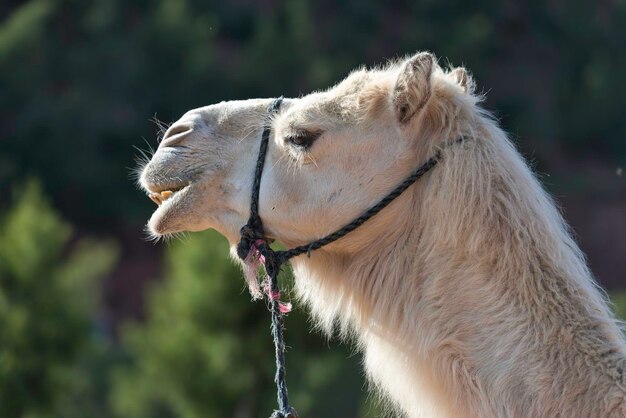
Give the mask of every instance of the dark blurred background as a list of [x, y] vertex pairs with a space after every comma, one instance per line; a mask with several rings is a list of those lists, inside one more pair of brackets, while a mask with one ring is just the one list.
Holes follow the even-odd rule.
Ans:
[[[226, 241], [209, 231], [166, 244], [147, 242], [143, 227], [154, 205], [134, 185], [135, 158], [156, 145], [160, 121], [170, 123], [190, 109], [224, 100], [297, 95], [332, 86], [358, 65], [375, 65], [421, 49], [435, 52], [441, 64], [466, 65], [487, 97], [485, 106], [495, 114], [561, 206], [597, 278], [620, 307], [626, 308], [626, 83], [626, 1], [544, 2], [442, 0], [382, 2], [370, 0], [271, 1], [127, 0], [3, 0], [0, 9], [0, 417], [7, 418], [132, 418], [267, 417], [274, 404], [272, 345], [268, 335], [268, 315], [262, 303], [251, 304], [239, 274], [228, 259]], [[348, 346], [330, 342], [311, 331], [305, 314], [297, 310], [288, 318], [288, 367], [292, 400], [303, 417], [379, 417], [377, 401], [367, 396], [357, 354]]]

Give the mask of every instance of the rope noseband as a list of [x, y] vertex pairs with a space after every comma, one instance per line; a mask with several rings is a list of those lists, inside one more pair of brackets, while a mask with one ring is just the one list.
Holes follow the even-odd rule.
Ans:
[[[256, 268], [261, 264], [264, 268], [267, 276], [263, 282], [263, 289], [270, 302], [271, 320], [271, 330], [275, 346], [276, 364], [276, 372], [275, 381], [277, 385], [278, 392], [277, 396], [279, 409], [272, 414], [271, 418], [298, 418], [297, 412], [289, 405], [286, 381], [285, 359], [284, 355], [285, 347], [283, 335], [282, 320], [283, 315], [291, 310], [291, 305], [280, 301], [280, 293], [277, 277], [282, 265], [294, 257], [306, 253], [310, 255], [311, 251], [316, 250], [339, 239], [360, 226], [387, 206], [414, 183], [437, 164], [441, 156], [441, 151], [437, 151], [434, 155], [421, 165], [394, 189], [377, 203], [351, 222], [340, 229], [315, 241], [283, 251], [276, 251], [271, 248], [269, 240], [265, 235], [262, 221], [259, 215], [259, 200], [260, 184], [266, 157], [271, 129], [269, 119], [262, 133], [251, 198], [250, 216], [248, 222], [240, 229], [240, 241], [237, 246], [237, 253], [246, 265]], [[273, 101], [268, 110], [269, 116], [275, 114], [279, 109], [283, 100], [282, 96]], [[462, 138], [455, 142], [462, 142]]]

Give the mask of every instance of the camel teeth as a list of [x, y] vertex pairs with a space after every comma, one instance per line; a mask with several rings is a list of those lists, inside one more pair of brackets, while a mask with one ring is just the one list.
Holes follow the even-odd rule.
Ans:
[[173, 193], [173, 192], [169, 190], [167, 190], [162, 192], [161, 192], [160, 196], [163, 201], [164, 201], [171, 197]]
[[160, 195], [156, 193], [150, 193], [149, 196], [150, 199], [159, 206], [161, 206], [162, 202], [161, 195]]

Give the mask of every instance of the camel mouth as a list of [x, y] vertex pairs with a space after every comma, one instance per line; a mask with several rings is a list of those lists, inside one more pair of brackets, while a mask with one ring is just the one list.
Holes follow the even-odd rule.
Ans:
[[156, 238], [173, 233], [188, 230], [190, 214], [197, 210], [195, 203], [198, 197], [195, 191], [202, 183], [200, 173], [185, 169], [174, 170], [178, 167], [168, 160], [173, 156], [165, 154], [161, 155], [157, 152], [147, 166], [144, 167], [138, 182], [140, 187], [157, 206], [150, 217], [147, 227], [151, 238]]
[[148, 223], [148, 228], [154, 237], [158, 237], [186, 229], [184, 220], [193, 204], [193, 184], [190, 183], [186, 185], [177, 187], [169, 187], [159, 191], [149, 191], [157, 188], [152, 188], [148, 189], [148, 196], [157, 206]]

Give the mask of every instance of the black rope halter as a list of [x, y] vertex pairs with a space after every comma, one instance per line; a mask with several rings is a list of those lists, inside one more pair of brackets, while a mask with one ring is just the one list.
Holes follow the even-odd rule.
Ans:
[[[267, 280], [265, 292], [270, 302], [271, 318], [271, 329], [275, 347], [276, 363], [277, 369], [275, 379], [278, 390], [277, 396], [279, 409], [275, 411], [270, 418], [298, 418], [297, 412], [289, 405], [286, 378], [285, 359], [284, 354], [285, 348], [282, 324], [282, 317], [289, 309], [280, 300], [280, 293], [277, 277], [282, 265], [294, 257], [320, 248], [339, 239], [360, 226], [387, 206], [414, 183], [437, 164], [441, 156], [441, 150], [437, 152], [414, 171], [401, 183], [380, 201], [344, 227], [315, 241], [283, 251], [276, 251], [271, 248], [269, 240], [265, 235], [262, 221], [259, 215], [259, 200], [260, 184], [266, 157], [271, 129], [269, 119], [262, 134], [252, 191], [251, 200], [250, 216], [248, 222], [240, 230], [241, 237], [237, 247], [237, 254], [244, 262], [249, 263], [251, 259], [260, 260], [267, 274]], [[268, 110], [270, 116], [278, 111], [283, 100], [282, 96], [273, 101]], [[461, 142], [464, 138], [460, 138], [455, 142]]]

